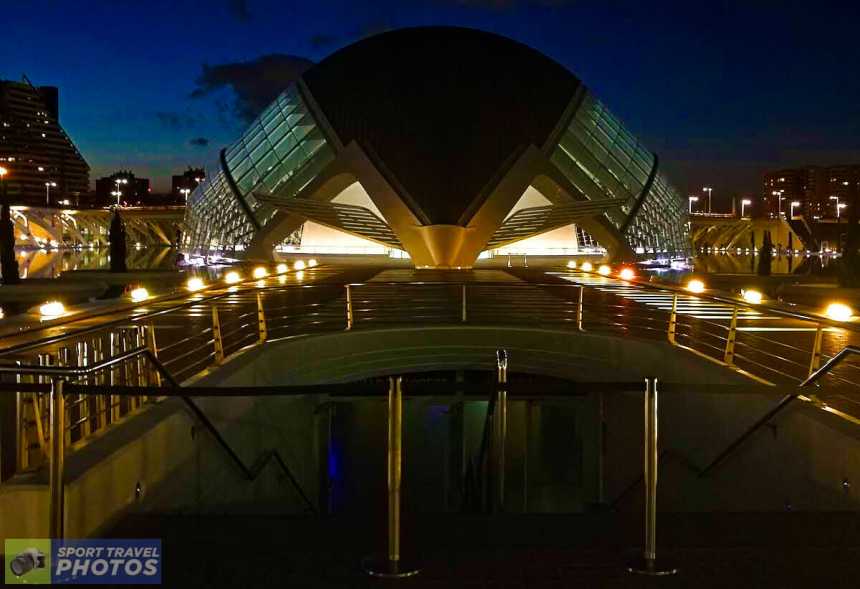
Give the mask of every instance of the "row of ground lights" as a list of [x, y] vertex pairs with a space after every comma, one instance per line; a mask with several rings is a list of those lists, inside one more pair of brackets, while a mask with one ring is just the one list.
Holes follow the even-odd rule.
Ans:
[[[850, 321], [854, 314], [853, 309], [844, 303], [834, 302], [825, 307], [824, 314], [829, 318], [836, 321]], [[741, 295], [745, 302], [752, 304], [761, 304], [764, 299], [763, 295], [760, 291], [753, 289], [742, 289]], [[684, 288], [694, 294], [703, 294], [706, 289], [705, 283], [699, 279], [692, 279], [686, 283]], [[631, 267], [622, 267], [617, 273], [618, 277], [626, 281], [632, 280], [637, 276]], [[601, 264], [596, 271], [601, 276], [611, 276], [612, 268], [605, 264]], [[586, 261], [578, 267], [582, 272], [595, 272], [592, 264]], [[577, 269], [577, 262], [570, 260], [567, 264], [568, 269]]]
[[[54, 319], [60, 317], [66, 313], [65, 307], [61, 301], [49, 301], [39, 307], [40, 316], [44, 319]], [[146, 287], [137, 287], [129, 292], [131, 301], [137, 303], [145, 301], [151, 297]], [[186, 284], [186, 289], [191, 292], [202, 290], [208, 285], [199, 277], [191, 277]], [[311, 259], [306, 263], [300, 260], [294, 263], [293, 270], [301, 271], [308, 267], [315, 267], [318, 263], [315, 259]], [[228, 284], [233, 284], [242, 280], [241, 275], [235, 271], [229, 271], [224, 278]], [[260, 279], [267, 277], [269, 273], [265, 267], [259, 266], [253, 270], [253, 278]], [[276, 266], [276, 274], [280, 275], [289, 272], [289, 266], [285, 263], [281, 263]]]

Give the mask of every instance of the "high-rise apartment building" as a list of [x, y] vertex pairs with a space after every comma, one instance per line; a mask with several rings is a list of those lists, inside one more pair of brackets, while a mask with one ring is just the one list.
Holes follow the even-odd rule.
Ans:
[[860, 164], [835, 166], [811, 166], [767, 172], [764, 177], [762, 213], [774, 217], [781, 211], [787, 215], [793, 214], [797, 215], [802, 214], [811, 220], [832, 219], [842, 219], [849, 214], [847, 209], [860, 191]]
[[73, 206], [78, 204], [81, 196], [89, 190], [89, 166], [59, 122], [58, 88], [52, 87], [34, 87], [26, 77], [20, 82], [0, 80], [0, 164], [8, 170], [6, 180], [9, 199], [14, 204], [24, 204], [34, 206]]

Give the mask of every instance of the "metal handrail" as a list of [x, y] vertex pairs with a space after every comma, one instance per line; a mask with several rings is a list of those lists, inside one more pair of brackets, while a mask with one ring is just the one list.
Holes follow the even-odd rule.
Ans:
[[[797, 390], [784, 396], [774, 407], [767, 412], [733, 442], [699, 473], [700, 477], [705, 476], [723, 462], [755, 432], [781, 412], [793, 401], [803, 396], [803, 391]], [[850, 355], [860, 355], [860, 347], [852, 346], [846, 346], [800, 384], [799, 389], [812, 385]]]

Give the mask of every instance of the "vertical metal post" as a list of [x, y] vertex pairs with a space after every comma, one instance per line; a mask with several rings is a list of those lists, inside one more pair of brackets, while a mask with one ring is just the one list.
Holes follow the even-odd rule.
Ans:
[[[112, 424], [120, 420], [121, 414], [121, 397], [114, 395], [110, 395], [110, 405], [109, 410]], [[121, 331], [117, 330], [110, 333], [109, 340], [110, 349], [109, 350], [110, 358], [118, 356], [120, 351], [120, 339]], [[116, 365], [111, 370], [111, 386], [118, 386], [120, 383], [120, 367]]]
[[221, 364], [224, 360], [224, 351], [218, 310], [217, 305], [213, 303], [212, 306], [212, 326], [214, 345], [214, 355], [216, 364]]
[[657, 566], [656, 557], [657, 490], [658, 472], [658, 401], [657, 378], [645, 378], [644, 410], [644, 461], [645, 513], [645, 544], [641, 561], [627, 568], [629, 572], [650, 575], [671, 575], [678, 571], [674, 568], [661, 568]]
[[466, 286], [465, 282], [462, 286], [462, 307], [461, 320], [464, 324], [467, 320], [467, 297]]
[[[80, 394], [77, 399], [77, 417], [80, 422], [79, 434], [81, 439], [88, 437], [92, 430], [91, 416], [89, 405], [89, 396]], [[75, 343], [76, 365], [80, 367], [85, 367], [89, 365], [89, 352], [86, 341], [80, 341]], [[89, 376], [83, 376], [84, 384], [91, 384]], [[69, 416], [73, 423], [78, 421]], [[68, 360], [63, 361], [68, 365]]]
[[582, 326], [583, 322], [584, 303], [584, 286], [580, 284], [579, 288], [579, 292], [577, 308], [577, 327], [579, 331], [584, 331]]
[[49, 522], [49, 530], [51, 538], [63, 538], [64, 478], [64, 449], [65, 411], [63, 395], [63, 380], [56, 380], [51, 382], [50, 405], [50, 422], [51, 426], [50, 449], [49, 491], [50, 497]]
[[724, 358], [724, 362], [728, 365], [734, 365], [734, 353], [737, 328], [737, 323], [738, 309], [735, 305], [733, 312], [728, 335]]
[[388, 471], [387, 475], [388, 485], [388, 526], [389, 532], [388, 555], [389, 561], [396, 562], [400, 560], [400, 510], [402, 467], [402, 448], [401, 444], [402, 426], [402, 377], [390, 380], [388, 403]]
[[[151, 322], [147, 325], [145, 334], [146, 336], [145, 345], [149, 350], [153, 357], [157, 358], [158, 352], [154, 324]], [[161, 374], [158, 369], [153, 366], [151, 371], [153, 384], [157, 387], [160, 387], [162, 383], [161, 378]]]
[[820, 368], [821, 364], [823, 337], [823, 325], [819, 323], [817, 327], [809, 370], [809, 377]]
[[597, 458], [598, 464], [598, 504], [602, 506], [605, 502], [605, 469], [606, 447], [606, 425], [604, 396], [603, 392], [598, 392], [598, 454]]
[[267, 326], [263, 303], [262, 294], [261, 292], [257, 292], [257, 311], [258, 321], [259, 343], [264, 343], [267, 339]]
[[[495, 439], [496, 477], [497, 488], [496, 493], [496, 499], [494, 508], [498, 511], [504, 511], [505, 485], [505, 472], [506, 460], [505, 451], [507, 428], [507, 390], [501, 389], [497, 392], [496, 415], [494, 421], [496, 433]], [[508, 356], [506, 350], [497, 350], [497, 380], [499, 384], [507, 384]]]
[[[149, 385], [147, 374], [147, 365], [146, 360], [142, 354], [136, 356], [136, 376], [137, 386], [144, 387]], [[134, 349], [139, 349], [145, 345], [145, 325], [138, 325], [133, 332], [134, 344]], [[143, 395], [135, 398], [138, 408], [147, 401], [147, 396]]]
[[[108, 398], [103, 395], [96, 395], [96, 412], [98, 416], [98, 423], [97, 428], [102, 429], [107, 425], [108, 419]], [[104, 358], [103, 341], [100, 335], [94, 339], [92, 343], [93, 351], [93, 359], [94, 363], [100, 363]], [[95, 383], [102, 386], [105, 382], [104, 371], [98, 371], [94, 376]]]
[[388, 514], [388, 545], [386, 555], [380, 559], [369, 559], [365, 561], [364, 567], [369, 575], [390, 578], [396, 578], [412, 576], [418, 573], [420, 569], [402, 559], [400, 551], [400, 526], [402, 463], [402, 377], [390, 377], [387, 408], [388, 418], [387, 472]]
[[671, 312], [670, 315], [668, 330], [668, 340], [670, 344], [675, 345], [676, 343], [677, 308], [678, 298], [677, 293], [673, 295]]
[[351, 293], [351, 287], [348, 283], [345, 287], [346, 291], [346, 309], [347, 325], [346, 329], [348, 330], [352, 329], [353, 325], [353, 313]]

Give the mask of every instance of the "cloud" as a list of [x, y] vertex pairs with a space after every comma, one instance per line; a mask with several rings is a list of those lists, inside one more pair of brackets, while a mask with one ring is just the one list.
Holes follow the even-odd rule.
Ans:
[[249, 122], [282, 91], [293, 82], [313, 64], [310, 60], [297, 56], [281, 54], [268, 54], [251, 61], [227, 63], [213, 66], [204, 65], [202, 73], [196, 81], [196, 87], [191, 94], [191, 98], [201, 98], [211, 95], [224, 88], [232, 90], [235, 99], [228, 105], [233, 115], [244, 122]]
[[252, 17], [247, 5], [247, 0], [228, 0], [228, 9], [231, 15], [237, 20], [241, 22], [248, 22]]
[[190, 140], [189, 144], [195, 147], [206, 147], [209, 145], [210, 141], [208, 138], [202, 137], [198, 137]]

